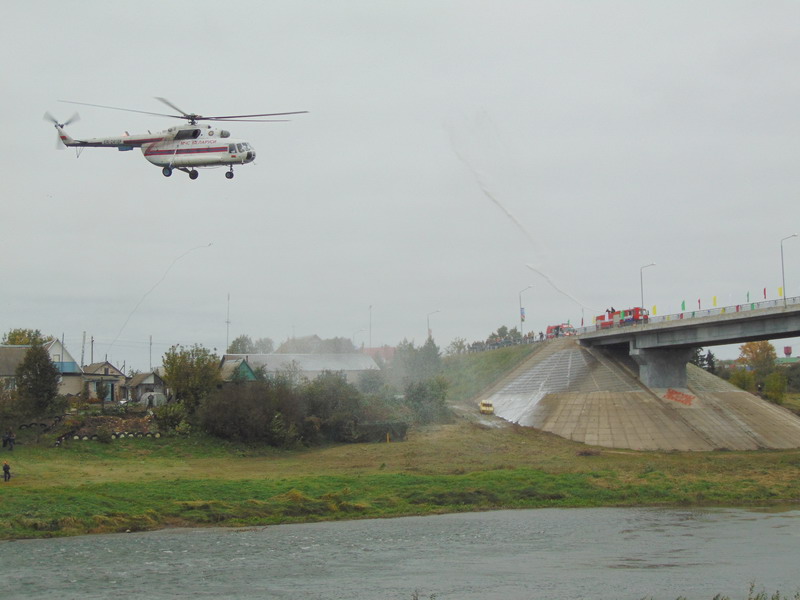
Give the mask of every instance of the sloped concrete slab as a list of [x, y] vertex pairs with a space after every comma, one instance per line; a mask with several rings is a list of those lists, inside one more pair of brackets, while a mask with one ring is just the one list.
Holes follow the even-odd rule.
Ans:
[[717, 449], [745, 450], [800, 447], [800, 418], [789, 411], [741, 390], [693, 365], [688, 365], [688, 387], [653, 389], [643, 386], [629, 366], [600, 350], [583, 348], [571, 339], [550, 341], [547, 348], [535, 354], [509, 378], [486, 395], [494, 403], [496, 416], [521, 425], [538, 428], [572, 440], [600, 446], [641, 450], [673, 450], [706, 451]]

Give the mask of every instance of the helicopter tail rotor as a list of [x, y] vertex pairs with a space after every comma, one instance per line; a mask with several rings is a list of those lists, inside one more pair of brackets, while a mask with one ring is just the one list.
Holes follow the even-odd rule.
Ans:
[[77, 112], [69, 119], [61, 124], [50, 112], [46, 112], [43, 117], [44, 120], [52, 123], [58, 131], [58, 135], [55, 148], [60, 150], [66, 147], [63, 140], [64, 135], [61, 130], [72, 123], [76, 122], [81, 119]]

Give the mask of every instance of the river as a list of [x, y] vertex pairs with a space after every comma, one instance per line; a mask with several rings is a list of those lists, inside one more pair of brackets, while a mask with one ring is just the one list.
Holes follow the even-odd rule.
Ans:
[[637, 600], [644, 597], [673, 600], [682, 595], [690, 599], [711, 600], [716, 593], [744, 599], [753, 580], [757, 588], [792, 596], [800, 587], [797, 558], [800, 547], [800, 511], [763, 512], [734, 509], [541, 509], [245, 528], [174, 529], [150, 532], [2, 542], [2, 598], [20, 599], [171, 598], [347, 600], [410, 600], [416, 591], [418, 598], [444, 600], [511, 600], [548, 599]]

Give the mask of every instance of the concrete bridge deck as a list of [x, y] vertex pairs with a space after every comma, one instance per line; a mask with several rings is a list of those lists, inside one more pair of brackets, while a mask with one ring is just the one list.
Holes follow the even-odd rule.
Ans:
[[637, 378], [637, 367], [629, 357], [579, 345], [575, 337], [549, 341], [510, 375], [481, 397], [493, 401], [497, 417], [522, 425], [535, 427], [569, 439], [593, 445], [641, 450], [684, 450], [705, 451], [724, 448], [734, 450], [800, 447], [800, 418], [789, 411], [752, 395], [693, 365], [687, 367], [687, 386], [683, 388], [647, 388]]

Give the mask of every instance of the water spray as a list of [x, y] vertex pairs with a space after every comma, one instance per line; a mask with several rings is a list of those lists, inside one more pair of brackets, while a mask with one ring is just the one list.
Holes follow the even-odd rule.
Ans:
[[168, 266], [159, 280], [146, 292], [143, 295], [128, 315], [113, 341], [108, 345], [108, 350], [109, 352], [117, 341], [133, 315], [149, 294], [153, 292], [166, 278], [173, 266], [180, 260], [191, 253], [202, 248], [207, 248], [213, 245], [211, 243], [206, 244], [194, 247], [188, 250], [174, 259]]

